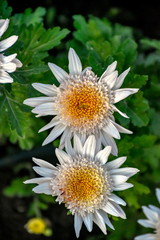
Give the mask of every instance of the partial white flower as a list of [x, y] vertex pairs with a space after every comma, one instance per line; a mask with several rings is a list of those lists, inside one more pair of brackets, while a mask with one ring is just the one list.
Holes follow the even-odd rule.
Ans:
[[76, 134], [74, 137], [74, 148], [68, 143], [66, 152], [56, 148], [56, 154], [60, 164], [55, 167], [51, 164], [43, 160], [33, 158], [33, 160], [39, 167], [33, 167], [36, 173], [37, 173], [43, 177], [28, 180], [23, 183], [35, 183], [39, 185], [33, 188], [34, 193], [43, 193], [57, 197], [56, 201], [60, 203], [64, 203], [66, 207], [74, 216], [74, 226], [77, 238], [79, 235], [83, 221], [88, 231], [92, 231], [93, 223], [97, 224], [104, 234], [107, 234], [106, 229], [106, 223], [110, 228], [114, 229], [108, 217], [108, 214], [125, 219], [126, 217], [125, 213], [119, 205], [125, 206], [126, 205], [125, 201], [113, 193], [113, 191], [121, 191], [132, 187], [133, 185], [125, 182], [140, 170], [128, 167], [124, 168], [119, 168], [125, 161], [127, 157], [120, 157], [113, 161], [107, 162], [111, 149], [110, 145], [96, 153], [96, 143], [95, 136], [92, 135], [88, 137], [83, 145]]
[[[160, 240], [160, 208], [157, 207], [152, 205], [149, 205], [149, 207], [144, 206], [142, 207], [143, 211], [147, 218], [148, 219], [142, 219], [138, 220], [138, 223], [147, 228], [151, 228], [155, 229], [153, 234], [146, 234], [140, 235], [136, 237], [135, 236], [135, 240]], [[156, 189], [156, 194], [159, 204], [160, 202], [160, 189]]]
[[104, 146], [108, 145], [112, 146], [112, 154], [117, 156], [117, 146], [113, 138], [120, 139], [120, 133], [124, 133], [131, 134], [132, 132], [115, 123], [113, 115], [114, 111], [116, 111], [124, 117], [129, 118], [126, 114], [117, 109], [114, 105], [116, 103], [132, 94], [136, 93], [139, 90], [135, 88], [125, 88], [119, 89], [130, 69], [128, 69], [119, 76], [117, 71], [115, 70], [117, 63], [116, 61], [111, 64], [102, 75], [100, 79], [92, 72], [90, 66], [82, 71], [82, 65], [78, 56], [74, 50], [70, 47], [69, 54], [69, 74], [55, 64], [49, 63], [49, 67], [61, 85], [58, 87], [48, 84], [34, 83], [33, 87], [40, 92], [48, 96], [46, 97], [39, 97], [26, 99], [23, 103], [35, 108], [31, 111], [39, 116], [54, 115], [56, 116], [45, 126], [39, 131], [41, 132], [48, 129], [53, 128], [48, 136], [43, 143], [43, 146], [53, 141], [63, 133], [61, 138], [60, 147], [63, 148], [67, 142], [76, 134], [78, 135], [83, 143], [89, 135], [94, 134], [98, 140], [97, 143], [100, 147], [102, 143]]
[[[0, 83], [9, 83], [13, 82], [13, 78], [7, 73], [11, 73], [15, 71], [17, 67], [21, 67], [22, 65], [22, 63], [16, 58], [17, 54], [16, 53], [5, 57], [3, 53], [0, 53]], [[18, 38], [19, 37], [14, 35], [4, 40], [0, 41], [0, 52], [3, 52], [10, 47], [17, 41]], [[0, 38], [6, 30], [7, 30], [9, 22], [9, 19], [3, 20], [5, 19], [1, 19], [0, 22]]]

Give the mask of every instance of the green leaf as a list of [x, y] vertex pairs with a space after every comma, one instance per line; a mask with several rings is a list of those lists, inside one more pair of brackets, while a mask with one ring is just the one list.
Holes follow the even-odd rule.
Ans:
[[128, 65], [131, 66], [135, 60], [137, 56], [137, 45], [135, 41], [132, 39], [128, 38], [126, 39], [123, 41], [122, 41], [119, 51], [123, 52], [123, 53], [125, 56], [125, 65], [128, 66]]
[[21, 178], [13, 179], [8, 187], [7, 187], [3, 190], [3, 194], [4, 194], [8, 197], [16, 197], [14, 196], [21, 197], [27, 197], [32, 196], [33, 193], [32, 192], [33, 185], [27, 185], [23, 183], [23, 182], [28, 178], [25, 177]]
[[38, 205], [39, 209], [45, 210], [48, 209], [48, 205], [45, 203], [38, 201]]
[[77, 30], [77, 31], [73, 33], [73, 34], [75, 38], [83, 43], [84, 43], [91, 39], [90, 36], [90, 34], [87, 23], [86, 22], [84, 17], [80, 15], [75, 15], [74, 17], [73, 15], [74, 23], [73, 22], [74, 26]]
[[146, 186], [145, 185], [138, 182], [132, 181], [132, 182], [134, 185], [134, 191], [138, 191], [137, 192], [139, 195], [148, 194], [150, 193], [150, 189]]
[[29, 88], [28, 85], [23, 85], [16, 83], [12, 83], [12, 97], [11, 94], [6, 90], [4, 91], [4, 95], [0, 97], [0, 112], [1, 116], [0, 121], [0, 135], [4, 137], [5, 136], [9, 137], [9, 140], [13, 143], [19, 142], [20, 147], [23, 149], [30, 149], [36, 144], [41, 144], [43, 140], [46, 136], [46, 133], [42, 133], [39, 137], [38, 132], [38, 131], [44, 124], [42, 120], [40, 119], [35, 119], [35, 117], [30, 111], [28, 107], [22, 104], [23, 101], [28, 91], [31, 93], [34, 92], [33, 88]]
[[12, 10], [12, 8], [8, 6], [8, 4], [6, 0], [1, 0], [0, 3], [0, 18], [5, 19], [10, 17]]
[[53, 196], [49, 195], [41, 194], [40, 196], [39, 194], [39, 199], [44, 202], [47, 203], [52, 203], [52, 204], [57, 202], [55, 202], [55, 198]]
[[133, 74], [133, 72], [131, 73], [129, 73], [124, 82], [123, 87], [126, 88], [124, 87], [135, 88], [140, 88], [145, 85], [146, 85], [147, 81], [148, 81], [148, 77], [147, 75]]
[[146, 148], [151, 147], [155, 144], [156, 140], [156, 136], [147, 134], [144, 134], [140, 136], [136, 136], [133, 140], [134, 141], [132, 141], [136, 149], [137, 147], [138, 149], [139, 152], [139, 148], [142, 149]]
[[160, 50], [160, 41], [155, 39], [142, 39], [141, 42], [141, 44], [148, 48], [154, 48], [158, 50]]
[[138, 203], [138, 199], [136, 193], [135, 195], [135, 191], [134, 193], [132, 192], [127, 192], [129, 193], [125, 194], [125, 198], [124, 196], [126, 202], [127, 202], [130, 207], [133, 207], [137, 209], [140, 208], [140, 204]]
[[134, 126], [142, 127], [143, 126], [147, 126], [147, 125], [149, 122], [149, 106], [148, 102], [144, 97], [143, 99], [143, 94], [140, 90], [138, 93], [137, 92], [133, 98], [132, 96], [132, 100], [128, 101], [129, 102], [127, 106], [127, 115], [131, 118], [131, 122], [132, 122]]
[[15, 14], [13, 18], [16, 23], [17, 26], [26, 25], [28, 27], [29, 25], [33, 25], [37, 23], [41, 23], [45, 14], [46, 14], [46, 12], [45, 8], [39, 7], [32, 13], [32, 9], [29, 8], [24, 11], [24, 13]]
[[89, 57], [90, 67], [91, 65], [93, 69], [96, 73], [96, 74], [100, 75], [102, 72], [101, 73], [102, 67], [101, 68], [102, 64], [100, 56], [94, 51], [91, 51], [89, 54], [88, 59]]
[[98, 40], [97, 42], [92, 40], [93, 41], [89, 41], [87, 45], [88, 46], [90, 47], [88, 48], [94, 49], [99, 55], [102, 59], [104, 62], [108, 56], [111, 55], [112, 55], [112, 51], [111, 44], [107, 41], [103, 41], [103, 43], [100, 43]]
[[144, 161], [148, 163], [153, 169], [159, 169], [160, 165], [160, 144], [158, 144], [153, 146], [152, 146], [144, 150]]
[[127, 138], [122, 138], [121, 141], [119, 141], [117, 142], [119, 155], [121, 156], [122, 155], [128, 156], [130, 152], [130, 148], [131, 150], [134, 146], [134, 144], [132, 142], [132, 135], [128, 136], [125, 137]]
[[23, 68], [19, 69], [19, 73], [23, 76], [27, 77], [34, 74], [39, 74], [48, 70], [50, 70], [49, 69], [46, 63], [44, 63], [44, 59], [48, 56], [48, 50], [52, 49], [60, 44], [62, 39], [70, 32], [66, 29], [62, 29], [61, 31], [59, 27], [53, 27], [55, 28], [46, 30], [41, 23], [39, 24], [35, 23], [37, 24], [31, 25], [30, 25], [22, 31], [21, 27], [20, 30], [19, 37], [19, 41], [23, 43], [18, 51], [19, 51], [19, 57], [23, 63]]
[[129, 38], [133, 40], [133, 29], [131, 27], [120, 25], [122, 24], [116, 23], [114, 27], [114, 35], [124, 36], [122, 37], [125, 38]]
[[0, 112], [1, 114], [3, 109], [4, 110], [7, 116], [7, 117], [11, 130], [13, 130], [15, 129], [18, 134], [18, 135], [22, 136], [21, 122], [23, 121], [23, 116], [17, 104], [11, 97], [8, 91], [5, 91], [5, 95], [4, 96], [2, 100], [1, 98], [2, 103], [1, 104], [2, 106], [0, 110]]
[[151, 113], [152, 119], [151, 117], [150, 131], [151, 133], [159, 137], [160, 137], [160, 130], [158, 132], [157, 129], [160, 129], [160, 125], [160, 121], [157, 120], [160, 119], [160, 113], [155, 111], [156, 110], [152, 109]]

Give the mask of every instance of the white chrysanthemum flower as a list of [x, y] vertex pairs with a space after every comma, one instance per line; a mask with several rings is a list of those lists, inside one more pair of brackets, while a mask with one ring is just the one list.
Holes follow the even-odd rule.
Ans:
[[120, 139], [120, 133], [126, 133], [131, 134], [132, 132], [115, 123], [113, 116], [113, 112], [116, 111], [124, 117], [128, 118], [126, 114], [117, 109], [114, 105], [116, 103], [130, 95], [136, 93], [139, 89], [127, 88], [119, 89], [121, 86], [125, 77], [129, 73], [129, 68], [118, 77], [118, 72], [115, 70], [117, 63], [116, 61], [109, 65], [107, 69], [100, 78], [100, 79], [92, 72], [90, 66], [82, 71], [82, 65], [78, 56], [72, 48], [69, 51], [69, 74], [55, 64], [49, 63], [49, 67], [61, 85], [58, 87], [48, 84], [34, 83], [33, 87], [40, 92], [48, 96], [46, 97], [39, 97], [26, 99], [23, 103], [35, 108], [31, 111], [37, 114], [37, 116], [55, 115], [51, 122], [42, 128], [39, 132], [52, 128], [54, 128], [42, 144], [45, 145], [53, 141], [63, 133], [60, 143], [60, 148], [63, 148], [66, 142], [70, 140], [74, 134], [79, 135], [83, 144], [88, 136], [92, 134], [96, 136], [98, 147], [101, 143], [105, 146], [108, 145], [112, 146], [112, 154], [117, 155], [117, 149], [116, 144], [113, 138]]
[[35, 183], [39, 185], [33, 188], [34, 193], [43, 193], [57, 197], [56, 201], [60, 203], [64, 203], [67, 208], [74, 216], [74, 226], [77, 238], [78, 237], [83, 223], [87, 226], [88, 231], [92, 231], [93, 223], [94, 221], [104, 233], [106, 234], [106, 224], [113, 229], [114, 229], [108, 217], [108, 214], [125, 219], [126, 216], [119, 204], [125, 206], [126, 204], [122, 199], [113, 193], [113, 191], [118, 191], [127, 189], [133, 186], [132, 184], [126, 182], [129, 178], [138, 172], [138, 169], [129, 167], [123, 168], [119, 168], [125, 161], [127, 157], [120, 157], [113, 161], [107, 162], [108, 157], [111, 151], [111, 147], [108, 146], [96, 153], [96, 141], [93, 135], [89, 136], [83, 146], [76, 134], [74, 137], [74, 147], [73, 149], [69, 141], [67, 147], [67, 153], [59, 149], [56, 149], [56, 154], [60, 164], [56, 167], [45, 161], [33, 158], [33, 161], [40, 167], [32, 167], [41, 177], [28, 180], [24, 183]]
[[[138, 223], [147, 228], [151, 228], [155, 229], [154, 234], [146, 234], [140, 235], [135, 238], [135, 240], [160, 240], [160, 208], [157, 207], [152, 205], [149, 205], [149, 207], [143, 206], [142, 208], [144, 213], [148, 219], [142, 219], [138, 220]], [[156, 189], [156, 194], [159, 204], [160, 202], [160, 189]]]
[[[13, 35], [13, 36], [7, 38], [7, 39], [0, 41], [0, 83], [9, 83], [13, 82], [13, 78], [7, 73], [11, 73], [15, 71], [17, 67], [21, 67], [22, 65], [22, 63], [16, 58], [17, 54], [16, 53], [8, 56], [4, 56], [3, 52], [10, 47], [17, 41], [18, 37], [18, 36]], [[9, 19], [3, 20], [5, 19], [1, 19], [0, 22], [0, 38], [6, 30], [7, 30], [9, 22]]]

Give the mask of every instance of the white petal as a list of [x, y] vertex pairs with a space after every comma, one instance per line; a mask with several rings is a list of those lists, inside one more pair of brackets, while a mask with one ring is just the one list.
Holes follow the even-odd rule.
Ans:
[[94, 135], [92, 135], [88, 137], [83, 147], [83, 153], [85, 156], [89, 156], [89, 157], [93, 158], [95, 154], [96, 142], [96, 140]]
[[13, 78], [11, 77], [10, 76], [8, 73], [2, 70], [0, 70], [0, 83], [12, 83], [13, 82]]
[[111, 229], [115, 230], [113, 226], [108, 217], [107, 213], [102, 210], [98, 210], [99, 213], [102, 217], [106, 225], [107, 224]]
[[107, 234], [106, 230], [106, 226], [104, 222], [103, 218], [98, 211], [95, 211], [93, 214], [93, 221], [97, 224], [104, 234]]
[[114, 186], [118, 186], [117, 185], [125, 183], [128, 179], [128, 177], [121, 175], [111, 175], [111, 178], [113, 182]]
[[33, 168], [36, 173], [44, 177], [54, 177], [55, 173], [55, 171], [49, 168], [44, 167], [40, 167], [34, 166]]
[[119, 175], [123, 175], [129, 178], [130, 177], [134, 175], [138, 172], [140, 171], [136, 168], [125, 167], [125, 168], [116, 169], [112, 169], [110, 170], [110, 174]]
[[118, 212], [114, 207], [110, 201], [108, 201], [106, 205], [107, 206], [105, 206], [101, 209], [104, 209], [102, 210], [109, 214], [114, 216], [119, 217], [119, 213]]
[[16, 35], [12, 36], [4, 40], [0, 41], [0, 52], [1, 52], [7, 49], [13, 45], [17, 40], [18, 38], [18, 36], [14, 36]]
[[73, 48], [70, 48], [68, 57], [69, 59], [69, 70], [70, 74], [81, 74], [82, 70], [82, 65], [80, 60], [78, 56], [74, 50]]
[[7, 29], [9, 24], [9, 19], [1, 19], [0, 22], [0, 38]]
[[123, 99], [124, 99], [129, 96], [129, 95], [134, 94], [137, 92], [138, 92], [139, 89], [133, 88], [122, 88], [124, 89], [119, 89], [114, 91], [114, 103], [116, 103], [122, 100]]
[[62, 83], [62, 82], [67, 80], [69, 77], [68, 73], [63, 70], [63, 69], [56, 65], [52, 63], [48, 63], [48, 65], [54, 75], [59, 82]]
[[65, 130], [66, 126], [61, 124], [59, 124], [55, 126], [50, 133], [43, 143], [42, 146], [43, 146], [53, 141], [59, 136], [61, 135], [64, 130]]
[[114, 71], [117, 65], [117, 61], [114, 61], [111, 65], [110, 64], [100, 78], [99, 81], [102, 81], [103, 79]]
[[18, 59], [16, 58], [11, 61], [14, 63], [15, 63], [17, 68], [19, 68], [23, 66], [22, 62]]
[[157, 239], [155, 234], [142, 234], [144, 235], [140, 235], [134, 238], [134, 240], [156, 240]]
[[126, 216], [122, 208], [117, 204], [113, 202], [108, 201], [105, 207], [103, 207], [103, 210], [108, 213], [114, 216], [120, 217], [124, 219], [126, 219]]
[[100, 151], [96, 154], [95, 159], [99, 161], [103, 164], [105, 164], [106, 163], [111, 152], [111, 146], [107, 146], [102, 150]]
[[129, 118], [126, 114], [122, 112], [114, 105], [112, 105], [113, 110], [117, 112], [122, 116], [126, 118]]
[[157, 207], [152, 205], [149, 205], [150, 209], [158, 213], [160, 217], [160, 208]]
[[125, 78], [130, 70], [130, 68], [128, 68], [128, 69], [124, 71], [124, 72], [120, 74], [116, 81], [114, 88], [115, 89], [117, 89], [121, 87], [123, 83]]
[[152, 210], [145, 206], [142, 206], [143, 211], [144, 213], [148, 218], [149, 219], [153, 222], [156, 223], [159, 221], [159, 217], [157, 212], [152, 211]]
[[2, 67], [3, 67], [4, 71], [8, 71], [6, 72], [11, 73], [15, 71], [16, 69], [16, 64], [15, 64], [11, 62], [7, 63], [4, 63]]
[[60, 137], [60, 141], [59, 148], [62, 149], [64, 148], [66, 141], [68, 141], [70, 139], [71, 131], [70, 127], [66, 127], [66, 128], [62, 134], [61, 139]]
[[156, 195], [159, 202], [160, 204], [160, 189], [157, 188], [156, 191]]
[[117, 128], [120, 133], [132, 134], [133, 132], [125, 128], [114, 122], [112, 122], [116, 128]]
[[105, 77], [103, 78], [103, 82], [104, 82], [108, 85], [110, 89], [112, 89], [116, 81], [118, 75], [118, 71], [115, 71]]
[[65, 149], [67, 153], [71, 156], [74, 156], [75, 155], [75, 151], [73, 147], [72, 146], [71, 141], [72, 137], [72, 133], [70, 130], [69, 133], [65, 142]]
[[32, 159], [34, 163], [35, 162], [38, 166], [51, 169], [52, 170], [57, 170], [57, 168], [50, 163], [41, 159], [38, 159], [33, 157]]
[[82, 222], [82, 217], [76, 213], [75, 212], [74, 219], [74, 227], [77, 239], [79, 236], [79, 234], [82, 226], [83, 220]]
[[92, 67], [87, 67], [82, 71], [82, 75], [84, 75], [88, 69], [90, 72], [92, 69]]
[[156, 228], [156, 223], [155, 225], [152, 221], [144, 219], [140, 219], [139, 221], [138, 219], [138, 223], [143, 226], [147, 228], [149, 227], [150, 228]]
[[42, 116], [52, 115], [56, 115], [57, 113], [57, 112], [56, 108], [55, 103], [51, 102], [47, 103], [44, 103], [39, 105], [34, 108], [31, 112], [38, 114], [40, 114]]
[[82, 154], [83, 150], [83, 147], [81, 142], [79, 138], [75, 133], [74, 136], [74, 142], [73, 140], [74, 144], [74, 149], [76, 153], [81, 154]]
[[27, 184], [40, 184], [45, 182], [49, 182], [53, 179], [49, 177], [40, 177], [38, 178], [34, 178], [27, 180], [22, 183]]
[[79, 138], [82, 144], [83, 145], [84, 145], [87, 138], [87, 135], [86, 134], [82, 132], [83, 133], [77, 133], [76, 131], [76, 134]]
[[93, 218], [92, 213], [87, 213], [83, 218], [84, 223], [88, 231], [91, 232], [93, 228]]
[[107, 125], [103, 128], [104, 131], [112, 137], [117, 138], [115, 139], [120, 139], [120, 135], [117, 129], [111, 121], [109, 121]]
[[17, 55], [16, 53], [8, 56], [3, 56], [5, 55], [1, 54], [1, 57], [4, 63], [8, 63], [12, 61]]
[[125, 183], [118, 185], [115, 187], [113, 187], [114, 192], [115, 191], [119, 191], [128, 189], [134, 186], [132, 185], [134, 184], [128, 183]]
[[68, 154], [61, 150], [57, 148], [56, 147], [55, 153], [58, 159], [61, 164], [69, 163], [71, 160], [71, 159], [68, 155]]
[[96, 133], [95, 132], [96, 143], [95, 156], [102, 148], [102, 143], [100, 135], [100, 132]]
[[107, 166], [109, 170], [118, 168], [126, 161], [126, 157], [120, 157], [116, 159], [107, 163]]
[[36, 193], [40, 193], [38, 194], [43, 193], [48, 195], [52, 195], [52, 189], [48, 182], [44, 182], [46, 183], [43, 183], [33, 188], [33, 191]]
[[53, 102], [53, 97], [37, 97], [33, 98], [29, 98], [25, 100], [24, 100], [23, 104], [25, 104], [32, 107], [35, 107], [41, 104], [49, 102]]
[[103, 131], [101, 131], [101, 139], [102, 143], [104, 146], [108, 145], [112, 147], [111, 153], [116, 156], [117, 156], [118, 152], [117, 146], [114, 139], [109, 135], [105, 132]]
[[112, 193], [108, 198], [109, 199], [112, 201], [113, 201], [123, 206], [126, 206], [126, 202], [122, 199], [116, 195]]
[[47, 124], [39, 130], [39, 133], [43, 131], [47, 130], [55, 126], [56, 124], [57, 126], [60, 122], [59, 118], [57, 116], [55, 117]]
[[119, 216], [123, 219], [126, 219], [126, 215], [122, 208], [116, 203], [114, 202], [112, 202], [112, 206], [113, 204], [114, 206], [117, 210], [119, 212]]
[[32, 85], [35, 89], [44, 94], [51, 97], [56, 95], [57, 93], [57, 87], [55, 85], [47, 84], [37, 83], [33, 83]]

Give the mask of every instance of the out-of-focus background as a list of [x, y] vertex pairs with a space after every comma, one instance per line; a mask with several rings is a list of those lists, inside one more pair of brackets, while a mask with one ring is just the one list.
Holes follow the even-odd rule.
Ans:
[[124, 25], [131, 26], [136, 28], [140, 30], [146, 36], [154, 38], [160, 38], [160, 34], [159, 30], [160, 26], [159, 16], [160, 10], [160, 4], [156, 1], [148, 2], [150, 1], [131, 1], [133, 2], [128, 1], [106, 0], [94, 1], [88, 0], [87, 2], [83, 1], [75, 1], [71, 0], [67, 1], [59, 0], [54, 1], [52, 0], [43, 0], [35, 1], [29, 0], [25, 2], [20, 2], [9, 0], [8, 2], [13, 8], [13, 12], [18, 13], [23, 12], [27, 8], [32, 8], [34, 9], [39, 6], [42, 6], [46, 8], [50, 8], [54, 7], [56, 11], [56, 16], [55, 18], [56, 24], [60, 24], [63, 26], [68, 27], [68, 26], [72, 27], [72, 15], [81, 14], [85, 16], [92, 15], [102, 18], [103, 17], [107, 17], [112, 18], [112, 22], [118, 22]]

